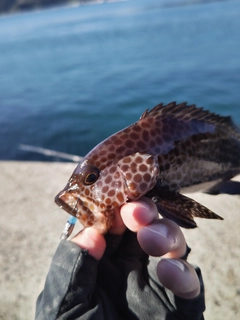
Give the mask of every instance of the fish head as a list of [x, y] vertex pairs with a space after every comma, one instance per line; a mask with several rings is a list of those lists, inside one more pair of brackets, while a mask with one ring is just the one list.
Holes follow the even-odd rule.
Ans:
[[86, 227], [94, 225], [100, 232], [104, 233], [110, 228], [114, 214], [114, 209], [129, 201], [138, 199], [152, 189], [158, 178], [158, 168], [157, 157], [146, 154], [135, 153], [114, 161], [106, 166], [98, 167], [92, 164], [87, 160], [83, 160], [77, 167], [70, 178], [65, 188], [56, 196], [55, 200], [57, 204], [70, 214], [78, 218], [81, 223]]
[[114, 209], [124, 204], [127, 200], [125, 193], [125, 182], [123, 173], [117, 164], [111, 164], [101, 170], [96, 166], [85, 161], [81, 161], [70, 178], [66, 186], [55, 198], [55, 202], [66, 211], [70, 214], [78, 218], [85, 228], [93, 225], [100, 230], [101, 233], [105, 233], [110, 227], [114, 213]]

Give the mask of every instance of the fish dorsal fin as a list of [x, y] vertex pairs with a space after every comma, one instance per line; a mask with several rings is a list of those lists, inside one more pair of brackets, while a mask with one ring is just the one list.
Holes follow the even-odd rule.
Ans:
[[144, 119], [148, 117], [159, 117], [164, 118], [169, 116], [183, 120], [188, 121], [192, 120], [205, 121], [209, 123], [215, 124], [221, 124], [227, 127], [236, 127], [232, 120], [230, 116], [224, 117], [225, 116], [220, 116], [216, 114], [203, 109], [204, 108], [198, 108], [194, 105], [189, 105], [185, 102], [177, 105], [175, 101], [170, 103], [165, 105], [159, 104], [149, 111], [148, 109], [144, 112], [140, 119], [140, 120]]

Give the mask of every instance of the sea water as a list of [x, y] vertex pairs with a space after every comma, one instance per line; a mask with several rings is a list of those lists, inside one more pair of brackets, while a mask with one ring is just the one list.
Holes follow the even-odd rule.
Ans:
[[0, 16], [0, 159], [25, 160], [62, 160], [22, 149], [21, 144], [83, 156], [104, 138], [137, 120], [143, 112], [161, 102], [167, 103], [172, 101], [187, 102], [223, 115], [231, 115], [236, 123], [240, 123], [240, 1], [134, 0], [130, 1], [107, 2], [69, 7], [62, 7], [46, 10], [4, 16]]

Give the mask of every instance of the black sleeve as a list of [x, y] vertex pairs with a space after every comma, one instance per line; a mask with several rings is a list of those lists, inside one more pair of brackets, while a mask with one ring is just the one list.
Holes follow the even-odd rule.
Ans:
[[[160, 285], [156, 275], [155, 263], [157, 259], [150, 259], [138, 249], [135, 235], [129, 233], [130, 237], [124, 236], [123, 247], [119, 246], [120, 241], [117, 235], [107, 238], [108, 246], [104, 256], [99, 262], [90, 256], [86, 250], [82, 250], [79, 246], [69, 241], [61, 241], [52, 261], [51, 267], [47, 276], [45, 286], [37, 301], [35, 320], [51, 320], [55, 319], [80, 320], [94, 319], [113, 320], [144, 320], [161, 319], [172, 320], [181, 319], [202, 320], [205, 308], [203, 284], [200, 271], [197, 267], [196, 269], [201, 285], [201, 292], [198, 297], [188, 300], [177, 297]], [[113, 249], [109, 248], [109, 242]]]

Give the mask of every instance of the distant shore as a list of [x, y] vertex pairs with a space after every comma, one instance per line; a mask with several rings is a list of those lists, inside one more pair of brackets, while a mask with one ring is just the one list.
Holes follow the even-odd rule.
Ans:
[[27, 11], [54, 7], [64, 5], [76, 5], [85, 4], [98, 1], [94, 0], [46, 0], [10, 0], [6, 1], [0, 1], [0, 14], [8, 13], [23, 12]]

